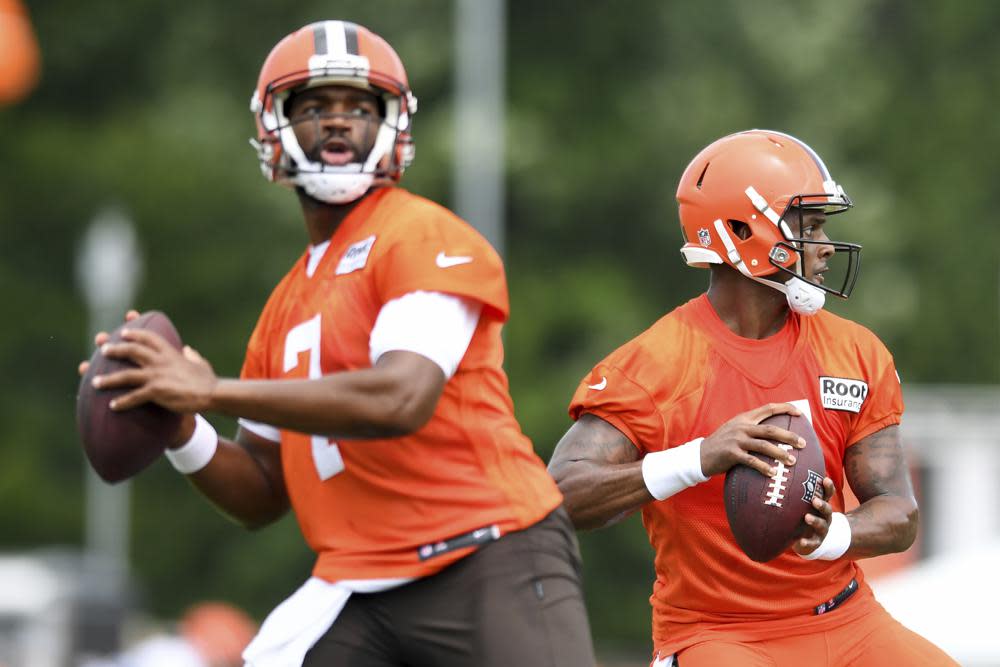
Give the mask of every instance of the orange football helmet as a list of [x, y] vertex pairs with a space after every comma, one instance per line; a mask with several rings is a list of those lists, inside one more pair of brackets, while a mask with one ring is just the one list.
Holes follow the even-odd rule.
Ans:
[[21, 0], [0, 0], [0, 105], [17, 102], [25, 98], [38, 82], [40, 67], [40, 55], [37, 39], [28, 14]]
[[[788, 217], [815, 208], [831, 216], [853, 207], [852, 201], [833, 179], [820, 157], [807, 144], [789, 135], [769, 130], [750, 130], [727, 136], [712, 143], [695, 157], [682, 175], [677, 191], [680, 221], [686, 242], [680, 251], [688, 265], [704, 268], [711, 264], [728, 264], [749, 278], [784, 292], [793, 310], [810, 315], [822, 308], [827, 291], [846, 299], [853, 289], [860, 266], [860, 245], [800, 238], [793, 235]], [[842, 284], [835, 288], [805, 280], [802, 276], [802, 256], [805, 244], [821, 243], [847, 254], [847, 265]], [[733, 222], [742, 223], [750, 230], [746, 239], [733, 230]]]
[[[362, 26], [346, 21], [322, 21], [307, 25], [285, 37], [270, 52], [261, 70], [251, 103], [258, 130], [257, 140], [250, 140], [257, 152], [263, 174], [268, 180], [303, 189], [310, 196], [329, 203], [345, 203], [359, 199], [379, 178], [397, 181], [415, 155], [410, 133], [411, 117], [417, 110], [417, 99], [409, 89], [407, 76], [400, 58], [385, 40]], [[334, 166], [310, 160], [296, 138], [287, 115], [286, 103], [294, 91], [323, 85], [350, 85], [372, 91], [383, 101], [385, 112], [377, 131], [373, 148], [363, 162]]]

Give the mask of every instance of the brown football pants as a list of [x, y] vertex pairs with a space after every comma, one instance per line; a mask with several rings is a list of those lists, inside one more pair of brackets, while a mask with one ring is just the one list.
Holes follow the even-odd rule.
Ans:
[[593, 667], [595, 660], [582, 592], [578, 544], [566, 511], [560, 507], [540, 522], [524, 530], [507, 534], [436, 574], [382, 593], [352, 595], [330, 630], [322, 636], [305, 657], [304, 667], [571, 667]]

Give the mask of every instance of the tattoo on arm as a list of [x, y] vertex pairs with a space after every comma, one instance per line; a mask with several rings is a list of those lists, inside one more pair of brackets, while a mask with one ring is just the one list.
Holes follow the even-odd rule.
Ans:
[[567, 462], [573, 462], [588, 461], [607, 464], [622, 464], [634, 462], [640, 459], [638, 450], [629, 439], [614, 427], [600, 419], [588, 414], [583, 414], [578, 422], [585, 427], [573, 441], [572, 451], [567, 453]]
[[913, 543], [917, 532], [918, 512], [904, 450], [900, 437], [898, 427], [894, 425], [885, 428], [865, 438], [848, 448], [845, 458], [845, 470], [851, 488], [862, 505], [847, 514], [852, 530], [851, 556], [855, 558], [876, 556], [905, 550]]
[[595, 416], [584, 414], [567, 432], [557, 446], [548, 467], [564, 496], [564, 503], [575, 525], [582, 529], [596, 528], [621, 519], [650, 500], [639, 468], [640, 452], [627, 437], [610, 424]]
[[865, 438], [848, 448], [846, 455], [846, 472], [852, 489], [861, 503], [877, 496], [897, 496], [912, 497], [912, 488], [903, 446], [899, 435], [898, 426], [889, 426]]

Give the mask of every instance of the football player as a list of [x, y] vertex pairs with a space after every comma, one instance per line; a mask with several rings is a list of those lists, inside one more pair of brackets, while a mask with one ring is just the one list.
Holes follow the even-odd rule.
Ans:
[[[247, 527], [268, 524], [292, 509], [317, 559], [310, 579], [270, 615], [244, 655], [249, 665], [456, 666], [593, 665], [594, 657], [581, 589], [578, 547], [560, 492], [515, 420], [502, 363], [501, 330], [510, 309], [501, 257], [472, 227], [441, 206], [396, 187], [414, 154], [410, 131], [417, 105], [400, 58], [387, 42], [364, 27], [345, 21], [324, 21], [305, 26], [281, 40], [266, 59], [250, 104], [258, 128], [254, 146], [266, 179], [295, 189], [310, 243], [269, 297], [249, 342], [240, 379], [218, 378], [208, 362], [188, 347], [180, 354], [153, 333], [131, 330], [122, 344], [108, 345], [104, 354], [132, 359], [140, 368], [96, 379], [99, 387], [132, 387], [112, 405], [119, 411], [150, 401], [187, 415], [167, 458], [217, 506]], [[199, 413], [208, 411], [239, 417], [235, 440], [222, 439]]]
[[[853, 204], [813, 150], [794, 137], [777, 132], [753, 130], [724, 137], [701, 151], [684, 171], [677, 192], [686, 263], [711, 270], [707, 292], [677, 308], [596, 365], [578, 387], [569, 408], [575, 422], [557, 446], [549, 465], [577, 527], [598, 528], [640, 509], [656, 557], [653, 593], [653, 666], [714, 667], [718, 665], [767, 666], [816, 666], [955, 665], [939, 648], [900, 625], [876, 602], [855, 560], [908, 549], [917, 533], [918, 513], [898, 428], [903, 410], [900, 385], [890, 353], [870, 330], [822, 310], [827, 294], [848, 298], [856, 278], [861, 246], [830, 241], [825, 226]], [[755, 563], [739, 549], [729, 528], [723, 502], [724, 473], [735, 464], [746, 464], [769, 476], [775, 471], [751, 451], [790, 464], [804, 443], [796, 434], [759, 422], [779, 412], [808, 417], [820, 439], [828, 475], [803, 536], [773, 562]], [[845, 479], [862, 504], [846, 514], [842, 490]], [[835, 258], [843, 258], [841, 274], [834, 276]]]

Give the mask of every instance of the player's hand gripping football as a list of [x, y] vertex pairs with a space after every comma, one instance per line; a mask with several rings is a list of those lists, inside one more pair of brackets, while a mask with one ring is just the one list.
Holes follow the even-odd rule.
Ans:
[[807, 443], [801, 437], [794, 433], [772, 425], [763, 425], [759, 423], [772, 415], [786, 413], [798, 416], [802, 413], [790, 403], [771, 403], [737, 415], [721, 426], [700, 444], [702, 473], [708, 477], [724, 473], [735, 465], [742, 464], [752, 468], [769, 478], [775, 474], [775, 469], [749, 452], [757, 452], [770, 458], [784, 461], [788, 465], [794, 464], [795, 458], [793, 452], [784, 450], [768, 440], [789, 444], [796, 449], [803, 449]]
[[803, 516], [807, 527], [803, 535], [793, 543], [793, 548], [799, 555], [808, 555], [817, 549], [825, 538], [828, 532], [834, 509], [826, 499], [834, 497], [835, 489], [832, 479], [825, 477], [823, 481], [822, 489], [817, 492], [813, 499], [812, 503], [815, 513], [811, 512]]
[[[94, 342], [96, 347], [100, 347], [106, 343], [109, 340], [110, 336], [109, 332], [101, 331], [96, 334]], [[83, 360], [78, 366], [78, 374], [82, 377], [86, 374], [89, 368], [90, 364], [89, 360]], [[129, 322], [140, 316], [139, 312], [135, 310], [129, 310], [125, 316], [125, 322]]]
[[[95, 386], [101, 389], [136, 387], [112, 402], [111, 407], [117, 411], [126, 410], [148, 402], [154, 402], [172, 411], [183, 413], [193, 413], [206, 409], [210, 395], [218, 380], [210, 364], [190, 346], [184, 346], [183, 351], [178, 351], [157, 334], [148, 330], [127, 329], [122, 333], [123, 343], [108, 344], [109, 333], [100, 331], [95, 338], [95, 344], [102, 348], [103, 354], [111, 358], [128, 359], [139, 367], [95, 378]], [[129, 322], [139, 316], [138, 311], [129, 311], [125, 319]], [[85, 373], [89, 365], [85, 360], [78, 368], [81, 375]]]

